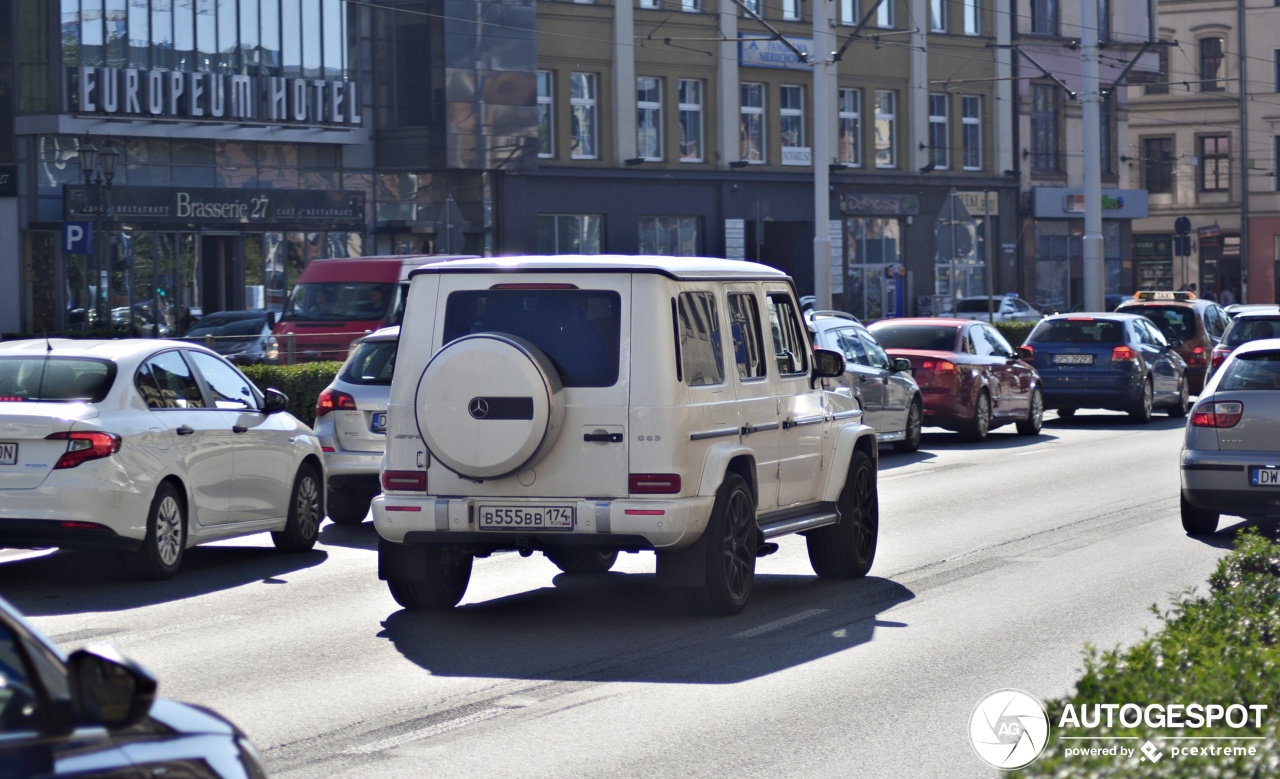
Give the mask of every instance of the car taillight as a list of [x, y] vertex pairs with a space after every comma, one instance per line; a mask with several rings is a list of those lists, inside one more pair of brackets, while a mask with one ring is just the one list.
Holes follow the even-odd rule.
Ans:
[[45, 440], [68, 440], [67, 449], [54, 466], [54, 470], [73, 468], [87, 461], [107, 457], [119, 451], [121, 447], [121, 436], [112, 433], [83, 431], [85, 432], [60, 432], [47, 435]]
[[1215, 368], [1220, 367], [1227, 357], [1231, 353], [1231, 349], [1229, 347], [1219, 346], [1212, 351], [1211, 358], [1212, 367]]
[[954, 363], [947, 360], [926, 360], [921, 363], [921, 367], [926, 370], [930, 370], [935, 375], [955, 374], [957, 371]]
[[634, 494], [672, 494], [679, 493], [681, 489], [681, 478], [679, 474], [634, 474], [629, 474], [629, 493]]
[[1197, 427], [1226, 428], [1234, 427], [1241, 420], [1243, 409], [1243, 403], [1236, 401], [1230, 401], [1214, 402], [1210, 401], [1197, 406], [1193, 411], [1191, 417], [1191, 425]]
[[1025, 354], [1019, 356], [1026, 361], [1033, 361], [1035, 357], [1035, 348], [1030, 344], [1023, 344], [1021, 348], [1025, 350]]
[[412, 491], [425, 492], [427, 488], [427, 475], [425, 471], [415, 470], [411, 471], [390, 470], [381, 472], [381, 484], [384, 490], [395, 491]]
[[1113, 362], [1134, 361], [1138, 360], [1138, 355], [1136, 351], [1130, 347], [1125, 345], [1114, 347], [1112, 354], [1112, 358]]
[[327, 389], [320, 393], [317, 402], [316, 417], [319, 418], [334, 410], [358, 410], [354, 398], [345, 392]]
[[1205, 349], [1201, 345], [1193, 348], [1191, 353], [1187, 360], [1189, 366], [1195, 366], [1202, 365], [1206, 362]]

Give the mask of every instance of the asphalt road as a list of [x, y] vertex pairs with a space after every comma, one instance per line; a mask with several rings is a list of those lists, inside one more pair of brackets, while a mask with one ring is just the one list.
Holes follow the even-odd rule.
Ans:
[[1042, 698], [1065, 694], [1078, 676], [1086, 641], [1105, 648], [1136, 641], [1158, 624], [1149, 606], [1165, 607], [1184, 588], [1200, 588], [1231, 542], [1231, 527], [1208, 540], [1191, 539], [1178, 524], [1177, 463], [1182, 423], [1159, 415], [1146, 426], [1131, 425], [1123, 415], [1081, 413], [1073, 421], [1049, 419], [1042, 436], [1027, 438], [1001, 427], [986, 444], [972, 445], [941, 431], [927, 430], [922, 451], [909, 456], [881, 450], [881, 543], [872, 576], [857, 582], [820, 581], [812, 574], [801, 537], [782, 538], [780, 552], [759, 562], [756, 592], [744, 613], [734, 618], [689, 617], [674, 594], [654, 587], [652, 554], [624, 555], [609, 576], [594, 580], [564, 576], [541, 556], [498, 555], [478, 561], [463, 605], [447, 614], [413, 614], [399, 609], [376, 576], [373, 526], [324, 526], [316, 552], [278, 555], [265, 535], [191, 550], [178, 577], [161, 585], [130, 581], [112, 557], [82, 553], [0, 554], [0, 591], [67, 649], [108, 640], [158, 674], [161, 694], [210, 706], [239, 723], [263, 751], [274, 776], [292, 779], [418, 779], [422, 777], [995, 777], [969, 746], [966, 723], [976, 703], [991, 690], [1015, 686]]

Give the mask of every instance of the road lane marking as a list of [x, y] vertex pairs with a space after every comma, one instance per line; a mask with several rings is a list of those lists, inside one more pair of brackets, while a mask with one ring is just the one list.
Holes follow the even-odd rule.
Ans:
[[474, 713], [377, 741], [343, 750], [340, 754], [347, 755], [365, 755], [393, 748], [404, 744], [438, 735], [496, 717], [507, 712], [506, 708], [487, 708]]
[[734, 638], [750, 638], [796, 623], [825, 612], [828, 609], [811, 609], [802, 612], [737, 633], [730, 636]]

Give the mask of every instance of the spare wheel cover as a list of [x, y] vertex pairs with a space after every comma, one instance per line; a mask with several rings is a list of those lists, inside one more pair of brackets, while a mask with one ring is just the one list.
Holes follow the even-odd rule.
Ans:
[[511, 475], [533, 465], [556, 441], [563, 417], [562, 385], [557, 371], [543, 352], [527, 340], [506, 334], [485, 333], [465, 336], [447, 344], [430, 360], [420, 379], [415, 397], [416, 420], [419, 432], [433, 457], [449, 470], [471, 479], [492, 479]]

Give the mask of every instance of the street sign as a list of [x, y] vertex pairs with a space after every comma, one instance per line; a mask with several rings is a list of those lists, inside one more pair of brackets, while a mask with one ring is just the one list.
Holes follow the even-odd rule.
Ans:
[[89, 221], [67, 221], [63, 223], [62, 239], [63, 253], [82, 254], [90, 254], [93, 246], [93, 223]]
[[1185, 236], [1190, 234], [1191, 230], [1191, 223], [1188, 217], [1182, 216], [1175, 219], [1175, 234], [1179, 236]]
[[1175, 256], [1189, 256], [1191, 253], [1191, 240], [1189, 235], [1184, 234], [1174, 235], [1173, 246]]

